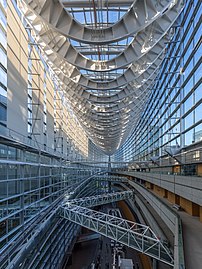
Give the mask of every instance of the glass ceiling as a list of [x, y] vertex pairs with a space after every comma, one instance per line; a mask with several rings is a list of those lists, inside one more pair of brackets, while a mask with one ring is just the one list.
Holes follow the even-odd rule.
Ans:
[[38, 35], [38, 40], [44, 47], [46, 55], [55, 68], [69, 98], [73, 109], [85, 130], [91, 137], [96, 145], [110, 155], [123, 143], [137, 122], [148, 96], [148, 91], [156, 77], [169, 36], [170, 29], [182, 8], [182, 0], [165, 0], [159, 1], [153, 0], [35, 0], [18, 0], [26, 2], [27, 11], [25, 15], [30, 21]]
[[74, 40], [69, 39], [69, 40], [74, 47], [83, 55], [87, 58], [96, 61], [105, 61], [110, 60], [114, 58], [123, 51], [125, 50], [128, 45], [132, 42], [133, 38], [134, 37], [127, 37], [127, 38], [117, 42], [103, 45], [95, 45], [85, 44], [78, 42]]
[[[89, 3], [85, 3], [86, 7], [78, 7], [78, 1], [69, 1], [68, 5], [67, 2], [65, 6], [69, 5], [70, 6], [65, 8], [77, 21], [86, 26], [91, 28], [98, 27], [102, 29], [110, 26], [121, 19], [128, 10], [130, 7], [133, 1], [132, 0], [130, 6], [129, 4], [124, 6], [115, 6], [109, 5], [109, 1], [100, 0], [96, 1], [95, 0], [89, 1], [91, 0], [87, 0], [82, 2], [88, 2]], [[63, 1], [66, 2], [68, 1]]]
[[[83, 25], [90, 28], [102, 29], [108, 27], [112, 25], [121, 19], [126, 13], [131, 6], [134, 1], [130, 1], [126, 4], [116, 2], [114, 4], [109, 1], [99, 0], [98, 1], [92, 0], [86, 0], [85, 7], [79, 7], [79, 1], [69, 1], [69, 4], [65, 2], [66, 9], [72, 16], [76, 20]], [[134, 37], [127, 37], [127, 38], [117, 42], [103, 45], [96, 45], [84, 44], [70, 39], [71, 44], [83, 55], [87, 58], [96, 61], [107, 61], [115, 58], [119, 54], [126, 49], [126, 48], [132, 41]], [[124, 70], [113, 72], [113, 75], [108, 72], [108, 74], [101, 74], [101, 76], [95, 75], [90, 77], [90, 72], [87, 73], [89, 78], [95, 79], [99, 81], [106, 79], [112, 79], [118, 77], [116, 76], [124, 71]]]

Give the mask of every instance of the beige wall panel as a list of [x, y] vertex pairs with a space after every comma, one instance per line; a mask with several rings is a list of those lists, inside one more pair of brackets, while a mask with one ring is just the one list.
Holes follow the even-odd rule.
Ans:
[[196, 204], [182, 197], [180, 197], [180, 206], [189, 214], [193, 216], [199, 216], [200, 209], [199, 205]]
[[154, 192], [158, 195], [162, 197], [166, 196], [165, 195], [165, 190], [162, 188], [158, 186], [154, 185]]
[[[13, 65], [13, 69], [14, 67], [15, 69], [19, 74], [20, 76], [20, 64], [21, 64], [19, 60], [16, 55], [15, 55], [13, 51], [10, 47], [11, 46], [8, 46], [7, 53], [7, 58], [9, 63]], [[10, 71], [9, 69], [8, 72]]]
[[202, 206], [200, 206], [200, 220], [202, 223]]
[[[32, 91], [32, 103], [33, 133], [37, 135], [32, 138], [43, 144], [47, 139], [47, 146], [54, 148], [54, 137], [57, 137], [57, 151], [60, 152], [62, 147], [65, 154], [69, 151], [70, 146], [69, 141], [71, 141], [71, 151], [74, 156], [75, 152], [88, 155], [88, 139], [85, 133], [68, 107], [65, 106], [61, 100], [61, 92], [56, 91], [56, 100], [54, 101], [54, 85], [48, 73], [46, 75], [46, 100], [47, 122], [47, 136], [44, 136], [44, 123], [43, 125], [44, 115], [43, 111], [44, 109], [44, 66], [42, 62], [34, 59], [39, 59], [38, 51], [33, 47], [31, 55], [32, 61], [32, 87], [37, 89]], [[28, 38], [27, 33], [22, 23], [11, 2], [12, 1], [8, 1], [8, 35], [7, 37], [9, 46], [8, 47], [8, 127], [26, 136], [28, 135], [27, 130], [28, 122], [27, 118], [28, 114], [27, 104], [28, 100], [27, 91], [28, 69]], [[56, 106], [55, 114], [57, 131], [58, 133], [54, 134], [54, 102]], [[75, 151], [73, 148], [74, 145], [78, 149]], [[33, 74], [35, 73], [39, 76]]]
[[151, 189], [151, 183], [150, 182], [146, 182], [145, 184], [146, 188]]
[[176, 202], [175, 194], [169, 191], [168, 192], [168, 201], [169, 201], [173, 204], [177, 203]]
[[10, 25], [8, 27], [7, 36], [7, 40], [9, 48], [11, 49], [18, 59], [20, 59], [20, 46], [18, 40], [17, 42], [17, 38], [16, 35], [14, 35], [11, 29], [12, 29]]
[[33, 126], [33, 132], [35, 140], [42, 144], [44, 144], [45, 140], [44, 139], [43, 118], [43, 113], [44, 93], [43, 84], [42, 80], [43, 76], [40, 74], [44, 73], [44, 70], [39, 60], [35, 60], [40, 58], [39, 57], [37, 53], [35, 48], [32, 48], [31, 56], [32, 60], [32, 86], [34, 90], [32, 92], [32, 98], [33, 104], [32, 108]]
[[198, 174], [197, 172], [198, 176], [202, 176], [202, 164], [198, 164]]
[[47, 79], [46, 83], [47, 87], [47, 146], [51, 148], [54, 148], [54, 91], [53, 84], [50, 80], [49, 76], [47, 74]]
[[7, 95], [8, 93], [7, 102], [7, 108], [8, 106], [7, 115], [7, 124], [8, 128], [12, 129], [26, 136], [27, 134], [27, 107], [26, 109], [27, 103], [27, 84], [16, 69], [13, 64], [9, 61], [8, 62], [8, 86]]
[[17, 38], [18, 38], [19, 41], [20, 37], [20, 32], [22, 32], [21, 28], [20, 30], [19, 27], [20, 25], [21, 27], [21, 23], [19, 17], [16, 12], [14, 6], [13, 8], [13, 3], [12, 5], [11, 0], [8, 0], [7, 3], [7, 22], [8, 24], [15, 33]]
[[[21, 20], [18, 15], [17, 12], [16, 12], [11, 0], [7, 0], [8, 11], [10, 12], [9, 14], [10, 18], [11, 16], [15, 19], [16, 23], [19, 23], [17, 24], [22, 25]], [[23, 26], [21, 30], [22, 34], [24, 34], [25, 36], [27, 35], [26, 30]]]
[[27, 70], [27, 65], [26, 67], [21, 65], [19, 62], [20, 66], [20, 71], [19, 71], [23, 80], [27, 82], [26, 83], [27, 87], [26, 85], [27, 88], [29, 86], [27, 85], [28, 77]]
[[[28, 46], [26, 33], [22, 31], [23, 27], [20, 22], [19, 18], [14, 17], [15, 12], [11, 3], [8, 0], [8, 8], [7, 25], [8, 29], [7, 33], [8, 47], [7, 53], [8, 57], [8, 99], [7, 104], [8, 108], [7, 113], [7, 126], [15, 131], [27, 136], [27, 59], [26, 54], [23, 50]], [[23, 40], [23, 48], [18, 41], [22, 38]], [[16, 20], [20, 24], [16, 26]]]

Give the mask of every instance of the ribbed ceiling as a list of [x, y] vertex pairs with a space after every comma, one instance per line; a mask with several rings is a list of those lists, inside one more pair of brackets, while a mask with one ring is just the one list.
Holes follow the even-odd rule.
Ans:
[[125, 140], [135, 126], [148, 99], [151, 87], [158, 73], [158, 69], [164, 57], [165, 48], [172, 35], [170, 29], [182, 9], [182, 0], [165, 0], [161, 1], [155, 0], [138, 0], [134, 1], [126, 0], [70, 0], [66, 1], [52, 0], [23, 0], [22, 5], [23, 11], [27, 19], [32, 26], [37, 36], [37, 42], [42, 48], [50, 65], [59, 77], [73, 109], [80, 122], [94, 143], [109, 155], [113, 154]]

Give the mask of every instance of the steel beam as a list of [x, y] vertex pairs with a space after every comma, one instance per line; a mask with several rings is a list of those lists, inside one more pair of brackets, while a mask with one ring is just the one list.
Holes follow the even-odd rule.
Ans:
[[133, 199], [133, 192], [131, 191], [124, 191], [122, 192], [108, 193], [106, 194], [93, 196], [76, 199], [69, 200], [65, 201], [62, 203], [62, 207], [66, 207], [68, 208], [70, 204], [75, 205], [77, 205], [85, 207], [94, 207], [98, 205], [101, 205], [119, 201], [129, 199]]
[[[92, 3], [90, 1], [82, 0], [62, 0], [62, 2], [65, 8], [77, 7], [78, 8], [92, 8]], [[134, 0], [110, 0], [106, 1], [103, 1], [102, 6], [103, 7], [122, 7], [129, 6], [133, 4]], [[95, 4], [98, 8], [99, 4], [98, 1], [95, 1]]]
[[125, 177], [109, 176], [104, 175], [102, 176], [95, 176], [95, 180], [101, 181], [114, 182], [128, 182], [128, 179]]
[[174, 267], [174, 261], [173, 256], [170, 251], [157, 237], [151, 229], [147, 226], [129, 221], [106, 214], [72, 204], [61, 206], [60, 211], [60, 216], [71, 221], [80, 225], [114, 240], [134, 249], [151, 257], [167, 264]]
[[119, 41], [128, 37], [133, 36], [150, 24], [163, 14], [169, 9], [176, 5], [181, 9], [182, 4], [182, 0], [174, 1], [169, 0], [156, 2], [152, 0], [148, 2], [146, 1], [138, 0], [134, 1], [132, 6], [127, 12], [124, 17], [110, 27], [104, 28], [91, 29], [86, 27], [79, 23], [65, 10], [63, 5], [61, 5], [60, 1], [48, 0], [25, 0], [28, 6], [32, 8], [45, 22], [53, 27], [57, 31], [63, 35], [67, 37], [75, 40], [79, 42], [84, 43], [100, 45]]
[[[169, 30], [183, 8], [183, 0], [148, 1], [144, 0], [127, 1], [111, 0], [105, 2], [93, 1], [93, 13], [96, 18], [96, 9], [103, 11], [110, 6], [125, 7], [126, 11], [125, 15], [106, 27], [95, 20], [95, 27], [80, 23], [73, 18], [74, 10], [80, 9], [85, 13], [85, 8], [92, 9], [92, 3], [80, 0], [61, 1], [57, 0], [23, 0], [26, 4], [23, 9], [26, 17], [36, 34], [36, 39], [47, 58], [47, 62], [56, 74], [72, 107], [82, 126], [93, 142], [107, 154], [112, 154], [123, 144], [131, 130], [137, 122], [149, 94], [148, 89], [151, 88], [163, 59], [166, 45], [170, 39]], [[97, 53], [100, 58], [100, 51], [106, 56], [107, 51], [112, 51], [115, 47], [119, 49], [120, 43], [116, 45], [112, 43], [127, 39], [122, 49], [113, 59], [106, 57], [97, 61], [82, 55], [82, 51], [78, 50], [78, 41], [82, 49], [84, 42], [91, 55]], [[114, 77], [111, 73], [119, 69], [118, 75]], [[70, 42], [67, 37], [77, 41], [77, 42]], [[92, 72], [96, 74], [96, 79], [92, 76]], [[70, 14], [67, 9], [71, 8]]]

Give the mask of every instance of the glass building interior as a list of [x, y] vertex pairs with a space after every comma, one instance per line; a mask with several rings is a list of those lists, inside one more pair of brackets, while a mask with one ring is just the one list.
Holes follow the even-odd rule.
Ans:
[[202, 63], [201, 57], [202, 53], [202, 2], [197, 0], [0, 0], [0, 269], [201, 269], [202, 259]]

